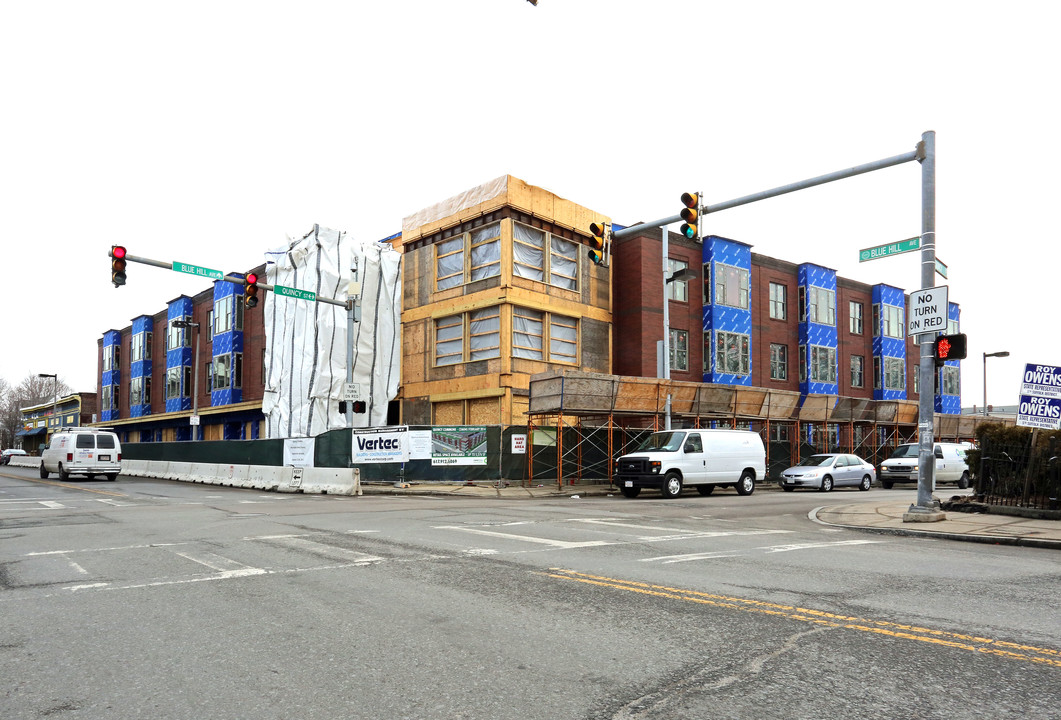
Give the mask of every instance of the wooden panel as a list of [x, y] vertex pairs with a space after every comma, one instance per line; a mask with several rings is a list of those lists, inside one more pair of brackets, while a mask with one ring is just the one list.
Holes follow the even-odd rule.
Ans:
[[464, 424], [464, 418], [463, 413], [464, 405], [464, 401], [454, 401], [435, 403], [432, 406], [434, 419], [432, 424], [441, 425], [460, 425]]
[[467, 424], [474, 425], [492, 425], [501, 424], [500, 409], [500, 399], [499, 397], [468, 400], [468, 419]]

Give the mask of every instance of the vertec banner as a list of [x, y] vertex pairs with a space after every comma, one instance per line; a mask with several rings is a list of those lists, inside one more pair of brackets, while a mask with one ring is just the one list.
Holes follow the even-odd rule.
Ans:
[[403, 463], [409, 460], [409, 435], [407, 426], [364, 430], [355, 430], [352, 434], [352, 446], [351, 457], [353, 464], [378, 463]]

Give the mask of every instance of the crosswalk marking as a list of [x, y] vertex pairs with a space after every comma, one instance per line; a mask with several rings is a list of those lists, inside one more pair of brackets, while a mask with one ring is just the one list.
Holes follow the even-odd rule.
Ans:
[[589, 541], [577, 542], [567, 541], [523, 535], [484, 530], [477, 528], [457, 526], [436, 526], [435, 529], [452, 530], [487, 536], [547, 545], [565, 549], [602, 546], [616, 544], [611, 542], [601, 541]]

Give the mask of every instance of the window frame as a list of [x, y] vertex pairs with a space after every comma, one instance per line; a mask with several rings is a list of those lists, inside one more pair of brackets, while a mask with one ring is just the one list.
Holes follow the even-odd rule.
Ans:
[[849, 302], [849, 333], [856, 335], [862, 335], [864, 332], [864, 307], [862, 302], [851, 300]]
[[[501, 220], [474, 227], [458, 235], [451, 236], [433, 244], [434, 252], [433, 275], [435, 292], [448, 290], [501, 275], [501, 245], [502, 233]], [[459, 256], [459, 269], [455, 266], [453, 272], [440, 276], [440, 263], [443, 258], [451, 258]], [[485, 263], [475, 264], [474, 255], [496, 243], [496, 253], [492, 253]], [[483, 268], [492, 268], [496, 269], [476, 278], [476, 274]], [[496, 227], [496, 234], [486, 235], [485, 231]]]
[[769, 284], [769, 318], [782, 321], [787, 320], [787, 285], [780, 283], [771, 282]]
[[[688, 279], [667, 282], [667, 296], [669, 301], [680, 302], [688, 302]], [[689, 266], [688, 262], [684, 260], [668, 257], [668, 278], [682, 270], [688, 270]]]
[[[851, 388], [864, 388], [865, 382], [865, 357], [862, 355], [852, 355], [850, 358]], [[858, 366], [856, 371], [856, 360]]]
[[[713, 290], [714, 294], [714, 304], [746, 310], [750, 308], [750, 271], [745, 268], [715, 261], [713, 262], [714, 280]], [[729, 302], [731, 273], [736, 272], [736, 304]]]
[[787, 344], [777, 343], [770, 343], [770, 379], [777, 381], [788, 381], [788, 363]]
[[[715, 372], [719, 374], [728, 374], [740, 376], [750, 376], [750, 335], [728, 331], [716, 330], [713, 351]], [[739, 370], [730, 370], [728, 360], [725, 369], [720, 369], [719, 350], [722, 346], [724, 356], [729, 357], [730, 341], [734, 341], [737, 345], [735, 349], [738, 357]]]
[[689, 366], [689, 332], [686, 330], [670, 328], [669, 346], [668, 346], [670, 369], [673, 371], [684, 372], [688, 372]]
[[[837, 348], [812, 344], [808, 346], [808, 372], [809, 382], [825, 384], [837, 384]], [[821, 378], [823, 366], [825, 370], [825, 379]]]

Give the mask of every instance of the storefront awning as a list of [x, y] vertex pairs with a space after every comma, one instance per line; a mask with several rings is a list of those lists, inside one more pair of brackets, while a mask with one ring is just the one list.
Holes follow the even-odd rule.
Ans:
[[15, 437], [31, 437], [41, 435], [47, 432], [47, 427], [40, 427], [29, 430], [20, 430], [16, 432]]

